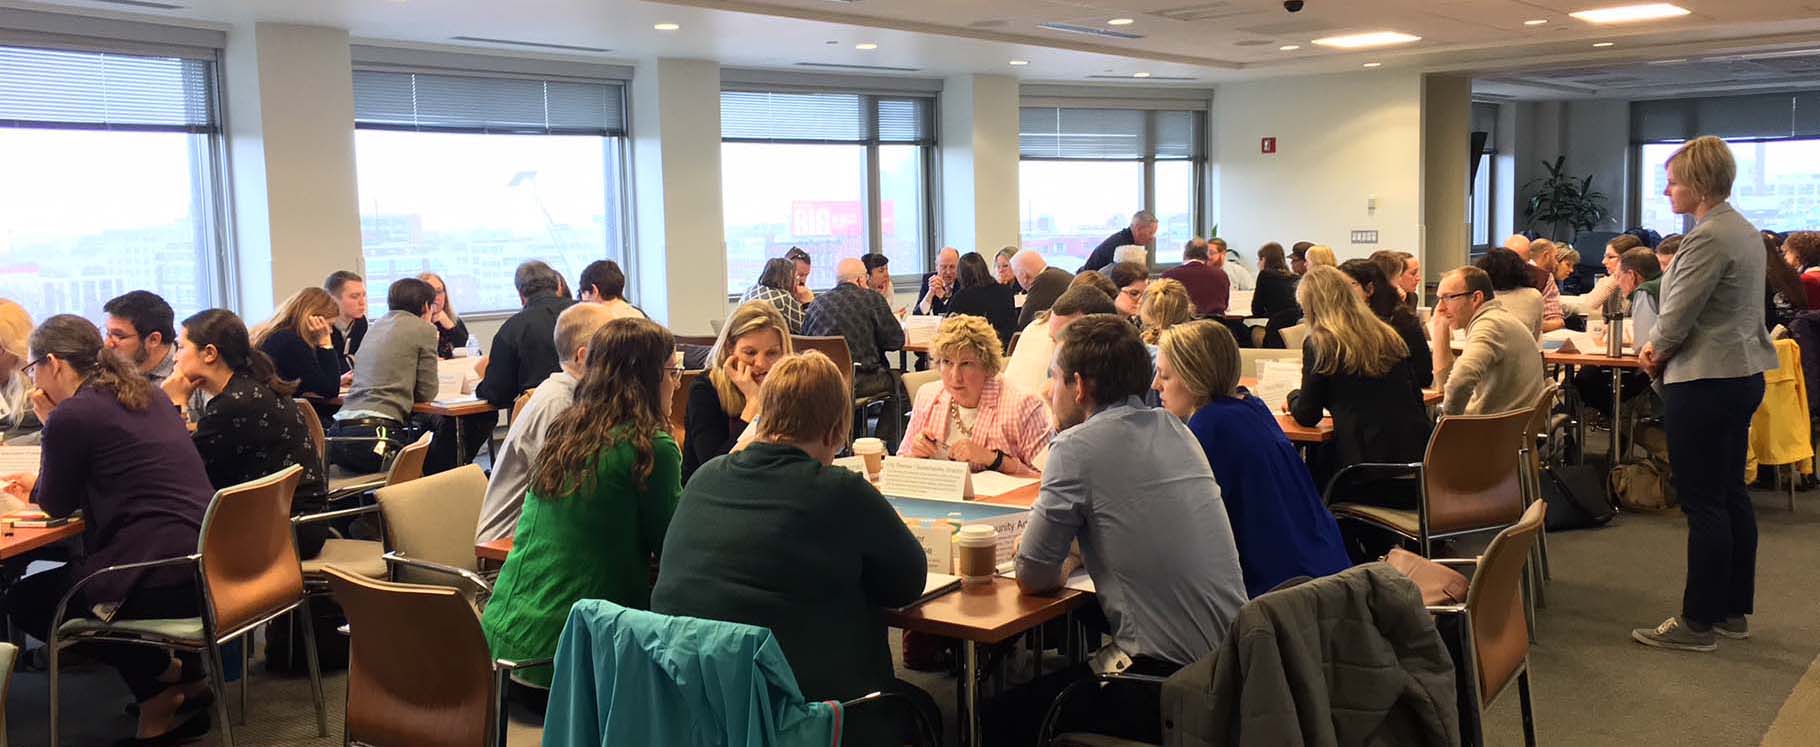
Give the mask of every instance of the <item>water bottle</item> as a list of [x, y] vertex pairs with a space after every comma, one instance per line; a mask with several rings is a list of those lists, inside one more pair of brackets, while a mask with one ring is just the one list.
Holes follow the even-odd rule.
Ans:
[[1622, 297], [1615, 292], [1606, 305], [1604, 316], [1605, 326], [1605, 338], [1606, 355], [1610, 357], [1619, 357], [1622, 353], [1624, 322], [1625, 316], [1622, 311]]
[[466, 343], [466, 349], [468, 357], [475, 358], [479, 358], [483, 355], [481, 343], [476, 336], [470, 335]]

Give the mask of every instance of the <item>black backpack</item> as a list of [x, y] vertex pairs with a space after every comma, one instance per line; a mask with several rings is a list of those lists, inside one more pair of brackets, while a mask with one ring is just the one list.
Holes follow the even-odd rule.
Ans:
[[1601, 465], [1588, 464], [1584, 465], [1546, 465], [1541, 472], [1541, 494], [1548, 507], [1546, 521], [1546, 531], [1555, 532], [1601, 526], [1609, 522], [1617, 513], [1606, 498], [1605, 471]]

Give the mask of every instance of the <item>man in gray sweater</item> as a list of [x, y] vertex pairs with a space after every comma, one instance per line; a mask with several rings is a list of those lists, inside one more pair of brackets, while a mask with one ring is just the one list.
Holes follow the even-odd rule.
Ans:
[[379, 472], [389, 454], [410, 437], [406, 432], [414, 404], [433, 400], [438, 391], [437, 330], [427, 319], [436, 293], [428, 283], [412, 277], [395, 281], [387, 291], [388, 313], [370, 325], [355, 362], [353, 382], [328, 436], [389, 439], [390, 443], [377, 448], [372, 441], [333, 443], [330, 449], [330, 462], [356, 473]]

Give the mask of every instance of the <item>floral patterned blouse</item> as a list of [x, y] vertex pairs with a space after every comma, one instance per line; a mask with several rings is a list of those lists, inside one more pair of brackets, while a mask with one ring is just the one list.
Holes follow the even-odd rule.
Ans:
[[323, 495], [326, 483], [321, 464], [299, 412], [292, 400], [246, 374], [236, 372], [221, 393], [208, 400], [192, 439], [203, 460], [211, 485], [217, 490], [264, 477], [294, 464], [305, 467], [296, 494], [299, 500]]

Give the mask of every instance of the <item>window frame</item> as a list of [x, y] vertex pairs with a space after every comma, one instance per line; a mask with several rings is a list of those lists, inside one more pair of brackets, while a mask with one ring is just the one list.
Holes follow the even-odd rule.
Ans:
[[[223, 308], [238, 310], [244, 308], [235, 241], [233, 202], [230, 198], [228, 123], [224, 104], [223, 63], [226, 34], [199, 31], [194, 33], [167, 31], [163, 27], [124, 22], [129, 26], [119, 38], [76, 36], [30, 30], [16, 31], [0, 30], [0, 46], [56, 52], [192, 60], [206, 65], [208, 72], [206, 95], [207, 127], [188, 130], [191, 190], [189, 195], [198, 246], [194, 247], [200, 275], [198, 309]], [[103, 123], [63, 123], [46, 122], [33, 125], [0, 125], [0, 129], [24, 130], [149, 131], [184, 132], [181, 128], [144, 127]], [[26, 25], [43, 14], [19, 10]], [[63, 312], [88, 316], [88, 309]], [[136, 41], [127, 37], [143, 37], [151, 41]], [[162, 289], [146, 288], [162, 295]]]
[[[1033, 104], [1027, 100], [1020, 102], [1019, 112], [1029, 108], [1054, 109], [1089, 109], [1094, 108], [1140, 112], [1144, 118], [1146, 154], [1135, 158], [1073, 158], [1024, 156], [1020, 147], [1019, 162], [1061, 162], [1142, 163], [1143, 181], [1140, 189], [1142, 209], [1155, 215], [1157, 188], [1157, 162], [1189, 162], [1192, 172], [1190, 203], [1192, 207], [1191, 225], [1194, 236], [1206, 237], [1210, 212], [1206, 203], [1209, 192], [1211, 157], [1205, 145], [1210, 119], [1207, 110], [1200, 108], [1162, 108], [1119, 106], [1087, 106], [1075, 101], [1065, 106]], [[1190, 113], [1194, 147], [1189, 158], [1157, 157], [1156, 150], [1159, 114]], [[1181, 259], [1159, 263], [1159, 246], [1154, 238], [1146, 247], [1148, 265], [1154, 274], [1180, 265]], [[1020, 216], [1020, 246], [1023, 241]]]
[[[720, 93], [833, 94], [857, 96], [862, 104], [865, 131], [872, 135], [863, 141], [720, 136], [720, 143], [789, 145], [862, 146], [865, 150], [863, 161], [866, 173], [861, 178], [861, 197], [866, 209], [865, 254], [883, 254], [882, 179], [880, 148], [884, 146], [912, 146], [918, 148], [921, 173], [921, 209], [917, 218], [921, 228], [922, 269], [912, 273], [891, 273], [894, 291], [913, 292], [919, 289], [923, 277], [933, 270], [940, 243], [940, 217], [936, 185], [940, 177], [940, 97], [933, 93], [916, 91], [886, 92], [835, 87], [801, 86], [770, 84], [724, 84]], [[927, 104], [931, 138], [929, 143], [882, 141], [877, 136], [879, 128], [879, 104], [881, 100], [919, 99]], [[730, 284], [727, 295], [729, 302], [736, 302], [746, 291]], [[726, 229], [723, 218], [723, 244]]]
[[[462, 134], [532, 136], [593, 136], [601, 139], [602, 163], [608, 196], [604, 207], [609, 215], [618, 214], [617, 231], [607, 233], [610, 239], [616, 234], [621, 256], [613, 256], [609, 246], [602, 246], [598, 259], [617, 261], [626, 276], [624, 298], [635, 305], [639, 302], [641, 288], [632, 193], [633, 106], [629, 74], [618, 67], [551, 63], [517, 58], [496, 59], [457, 53], [427, 53], [383, 47], [355, 46], [353, 71], [496, 79], [539, 80], [548, 82], [579, 83], [607, 86], [618, 94], [622, 125], [617, 133], [596, 134], [590, 133], [489, 131], [485, 128], [443, 128], [359, 122], [357, 113], [353, 126], [356, 132], [362, 129], [423, 134]], [[463, 320], [500, 321], [517, 314], [518, 309], [462, 311]], [[366, 254], [363, 240], [359, 261], [361, 274], [366, 275]], [[607, 151], [611, 140], [617, 140], [616, 159]]]

